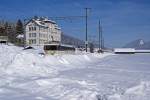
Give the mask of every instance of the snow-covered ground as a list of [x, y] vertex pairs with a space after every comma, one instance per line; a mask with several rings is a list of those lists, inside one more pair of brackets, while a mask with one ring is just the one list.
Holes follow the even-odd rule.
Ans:
[[126, 55], [102, 54], [86, 54], [54, 56], [44, 56], [40, 55], [38, 50], [21, 50], [23, 49], [18, 47], [12, 46], [0, 45], [0, 100], [149, 100], [150, 96], [150, 54], [140, 54]]

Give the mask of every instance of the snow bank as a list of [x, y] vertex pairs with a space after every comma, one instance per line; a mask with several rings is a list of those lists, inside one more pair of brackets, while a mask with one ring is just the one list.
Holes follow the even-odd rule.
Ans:
[[[13, 75], [17, 74], [25, 76], [29, 76], [40, 75], [44, 76], [55, 72], [56, 74], [57, 72], [57, 70], [63, 70], [67, 68], [78, 67], [76, 66], [71, 66], [74, 65], [78, 65], [83, 64], [89, 62], [91, 62], [98, 59], [98, 54], [92, 54], [94, 55], [89, 54], [79, 55], [70, 55], [52, 56], [50, 55], [42, 56], [38, 54], [40, 50], [22, 50], [23, 48], [16, 47], [14, 46], [9, 46], [4, 45], [0, 46], [0, 54], [1, 52], [0, 59], [0, 67], [3, 67], [7, 74], [13, 74]], [[101, 56], [102, 57], [104, 57], [105, 54]]]
[[[86, 65], [93, 63], [101, 59], [98, 58], [102, 58], [107, 56], [111, 54], [89, 54], [89, 53], [81, 55], [82, 54], [72, 55], [61, 55], [53, 56], [49, 55], [43, 56], [38, 53], [42, 50], [35, 49], [27, 50], [23, 50], [23, 48], [14, 46], [1, 45], [0, 48], [0, 82], [1, 80], [0, 87], [0, 99], [7, 100], [19, 100], [23, 98], [23, 99], [28, 100], [51, 100], [50, 98], [61, 100], [97, 100], [96, 94], [97, 96], [97, 93], [91, 88], [96, 88], [94, 83], [92, 83], [82, 80], [66, 79], [68, 78], [58, 77], [60, 71], [62, 71], [76, 68], [80, 68], [87, 67]], [[9, 97], [5, 96], [9, 94]]]
[[149, 100], [150, 96], [149, 94], [150, 92], [150, 82], [148, 81], [149, 82], [142, 81], [139, 85], [131, 87], [131, 88], [126, 89], [124, 93], [122, 94], [115, 94], [108, 97], [109, 100]]
[[[81, 84], [79, 83], [78, 82], [80, 81], [67, 79], [59, 78], [55, 78], [53, 79], [37, 80], [36, 82], [41, 88], [42, 86], [42, 90], [39, 90], [43, 92], [43, 94], [45, 94], [59, 100], [96, 100], [96, 94], [97, 94], [96, 92], [85, 89], [77, 88], [71, 88], [73, 87], [72, 84], [78, 84], [79, 87], [82, 87], [80, 86]], [[50, 91], [45, 91], [46, 88], [47, 90], [47, 86], [48, 87]], [[82, 85], [86, 85], [84, 84], [82, 84]], [[52, 88], [56, 87], [55, 88], [55, 89]], [[87, 84], [89, 83], [85, 83]]]
[[127, 55], [121, 55], [111, 56], [104, 59], [100, 59], [113, 54], [103, 53], [105, 54], [95, 54], [97, 53], [92, 54], [88, 53], [72, 55], [57, 55], [53, 56], [49, 55], [44, 56], [39, 54], [42, 50], [38, 49], [23, 50], [23, 48], [12, 46], [0, 45], [0, 100], [23, 100], [21, 99], [28, 100], [149, 100], [150, 96], [150, 81], [141, 81], [139, 84], [139, 80], [149, 80], [148, 74], [149, 67], [145, 67], [150, 65], [149, 62], [149, 55], [132, 55], [132, 57]]

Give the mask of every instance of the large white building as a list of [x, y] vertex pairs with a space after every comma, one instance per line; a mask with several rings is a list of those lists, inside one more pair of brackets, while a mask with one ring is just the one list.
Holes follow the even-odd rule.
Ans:
[[61, 30], [56, 23], [57, 22], [52, 21], [47, 18], [34, 18], [30, 20], [25, 26], [25, 39], [26, 45], [31, 46], [38, 45], [36, 46], [41, 45], [55, 43], [60, 43], [61, 41]]

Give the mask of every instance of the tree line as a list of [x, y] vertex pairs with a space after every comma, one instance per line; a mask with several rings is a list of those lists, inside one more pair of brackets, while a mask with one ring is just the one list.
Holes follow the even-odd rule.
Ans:
[[19, 45], [19, 46], [23, 45], [23, 40], [17, 36], [25, 34], [24, 33], [24, 26], [21, 20], [19, 18], [16, 22], [12, 22], [3, 20], [0, 20], [0, 36], [7, 36], [8, 37], [8, 41], [11, 43], [16, 44], [14, 45]]

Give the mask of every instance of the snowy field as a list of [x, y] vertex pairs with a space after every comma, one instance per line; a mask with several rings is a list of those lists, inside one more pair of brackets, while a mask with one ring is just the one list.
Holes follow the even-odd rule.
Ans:
[[43, 56], [38, 54], [39, 50], [22, 50], [22, 48], [11, 46], [0, 45], [0, 100], [150, 100], [150, 54], [141, 54], [125, 55], [103, 54], [92, 54], [74, 55], [52, 56]]

